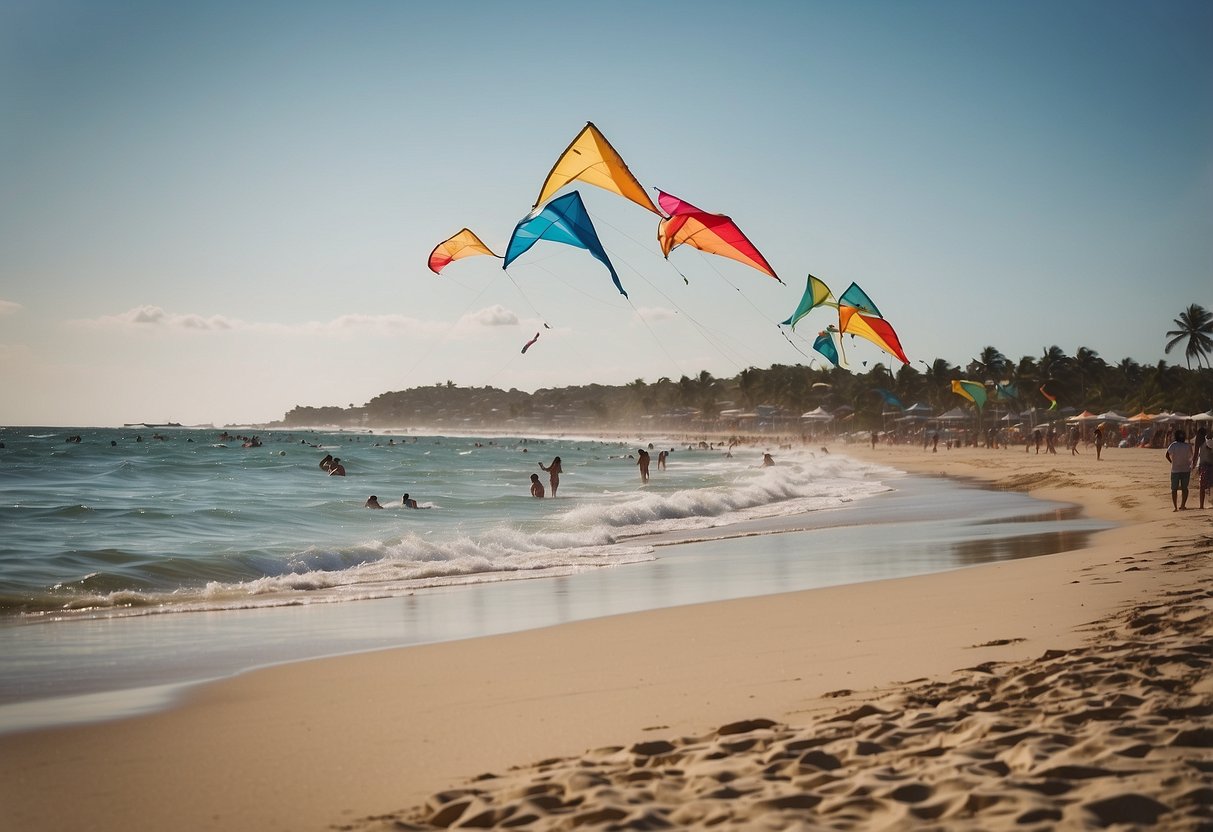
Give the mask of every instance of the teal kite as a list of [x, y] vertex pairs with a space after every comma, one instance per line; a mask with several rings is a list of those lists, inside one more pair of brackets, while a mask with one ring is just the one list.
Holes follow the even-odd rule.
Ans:
[[882, 397], [886, 404], [896, 407], [904, 412], [905, 407], [893, 393], [883, 388], [873, 388]]
[[[825, 283], [809, 273], [807, 278], [805, 291], [795, 311], [784, 321], [780, 325], [789, 326], [794, 330], [796, 323], [814, 308], [823, 305], [834, 305], [831, 291]], [[837, 360], [833, 360], [835, 364], [838, 364]], [[815, 342], [814, 348], [818, 348]]]
[[818, 335], [813, 344], [813, 348], [832, 362], [836, 367], [840, 366], [839, 356], [831, 335], [829, 331], [822, 330]]
[[[867, 315], [884, 318], [874, 303], [858, 285], [853, 282], [839, 299], [838, 305], [852, 307]], [[908, 362], [902, 357], [903, 364]]]
[[952, 392], [970, 400], [981, 410], [988, 399], [985, 385], [979, 382], [967, 380], [952, 380], [951, 387]]
[[597, 235], [578, 191], [574, 191], [550, 201], [539, 213], [530, 214], [517, 224], [510, 239], [504, 258], [503, 269], [528, 250], [540, 239], [563, 243], [587, 250], [608, 268], [615, 286], [624, 297], [628, 296]]

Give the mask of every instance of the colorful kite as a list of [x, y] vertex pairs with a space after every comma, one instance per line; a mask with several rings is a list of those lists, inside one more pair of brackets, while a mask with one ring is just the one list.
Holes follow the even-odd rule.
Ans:
[[987, 400], [987, 393], [984, 384], [978, 382], [966, 380], [954, 380], [951, 384], [951, 388], [952, 392], [965, 398], [971, 401], [977, 406], [979, 410], [983, 408]]
[[[824, 305], [838, 305], [835, 303], [831, 304], [833, 297], [830, 288], [822, 281], [810, 274], [807, 276], [806, 288], [796, 309], [789, 318], [782, 322], [782, 326], [789, 326], [794, 330], [796, 323], [814, 308]], [[833, 360], [835, 364], [838, 364], [837, 360]], [[815, 342], [814, 348], [818, 348]]]
[[875, 305], [867, 295], [854, 281], [838, 300], [838, 305], [853, 307], [866, 315], [878, 318], [883, 318], [883, 316]]
[[764, 257], [728, 216], [706, 212], [676, 197], [658, 190], [658, 200], [661, 206], [671, 216], [660, 220], [658, 228], [658, 240], [664, 255], [668, 258], [671, 251], [679, 245], [687, 244], [704, 252], [730, 258], [756, 269], [783, 283]]
[[540, 336], [540, 332], [536, 332], [533, 338], [526, 342], [521, 349], [521, 353], [525, 354], [530, 347], [536, 343]]
[[544, 182], [533, 208], [537, 207], [568, 183], [577, 180], [602, 188], [620, 195], [659, 215], [659, 211], [621, 157], [592, 122], [588, 122], [556, 161]]
[[1057, 398], [1048, 393], [1043, 384], [1039, 389], [1040, 393], [1048, 400], [1051, 402], [1049, 410], [1056, 410], [1058, 403]]
[[624, 297], [628, 296], [594, 229], [579, 192], [573, 191], [551, 201], [537, 214], [533, 212], [518, 223], [511, 236], [504, 259], [503, 269], [507, 267], [518, 257], [527, 251], [540, 239], [563, 243], [587, 250], [608, 268], [615, 286]]
[[881, 395], [884, 401], [888, 404], [904, 411], [905, 407], [895, 395], [886, 389], [880, 388], [874, 388], [875, 392]]
[[865, 338], [897, 358], [904, 364], [909, 362], [903, 351], [896, 333], [890, 324], [882, 318], [864, 314], [855, 307], [839, 305], [839, 331]]
[[813, 344], [813, 348], [832, 362], [836, 367], [840, 365], [838, 352], [834, 344], [832, 335], [827, 331], [820, 331], [817, 337]]
[[1011, 383], [999, 383], [995, 385], [995, 399], [998, 401], [1013, 401], [1018, 399], [1018, 392], [1015, 384]]
[[456, 234], [437, 245], [431, 253], [428, 260], [429, 268], [438, 275], [444, 267], [455, 260], [470, 256], [483, 255], [499, 257], [469, 229], [463, 228]]

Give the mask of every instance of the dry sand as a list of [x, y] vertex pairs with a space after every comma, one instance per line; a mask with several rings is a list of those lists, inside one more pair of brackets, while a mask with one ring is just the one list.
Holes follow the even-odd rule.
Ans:
[[1083, 550], [920, 577], [649, 612], [485, 639], [351, 656], [266, 669], [200, 689], [172, 711], [122, 721], [0, 737], [0, 827], [15, 829], [347, 829], [476, 828], [997, 829], [1098, 828], [1115, 823], [1170, 829], [1213, 829], [1213, 567], [1213, 510], [1172, 513], [1162, 452], [1113, 449], [1103, 459], [976, 449], [944, 451], [883, 447], [852, 452], [908, 470], [966, 476], [1084, 505], [1091, 514], [1124, 522]]

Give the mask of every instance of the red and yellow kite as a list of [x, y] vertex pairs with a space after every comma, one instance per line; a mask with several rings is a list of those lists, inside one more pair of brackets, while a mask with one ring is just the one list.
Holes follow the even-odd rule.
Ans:
[[679, 245], [686, 244], [705, 252], [733, 259], [768, 275], [783, 283], [768, 262], [729, 216], [704, 211], [677, 197], [658, 190], [658, 200], [661, 206], [670, 216], [660, 221], [657, 235], [662, 252], [667, 258], [672, 250]]

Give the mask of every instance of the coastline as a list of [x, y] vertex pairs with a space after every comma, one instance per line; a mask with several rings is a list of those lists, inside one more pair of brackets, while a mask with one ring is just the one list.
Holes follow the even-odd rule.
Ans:
[[[949, 680], [957, 669], [988, 663], [1032, 662], [1049, 651], [1082, 649], [1092, 624], [1179, 591], [1208, 603], [1210, 510], [1172, 515], [1160, 454], [1119, 448], [1097, 464], [1090, 455], [1044, 457], [1015, 450], [966, 449], [927, 454], [919, 448], [851, 448], [840, 452], [917, 473], [965, 476], [1055, 500], [1082, 504], [1090, 515], [1123, 523], [1080, 550], [929, 575], [638, 613], [486, 638], [341, 657], [264, 669], [196, 690], [178, 709], [117, 722], [53, 729], [0, 738], [0, 799], [14, 828], [149, 829], [387, 828], [398, 819], [420, 822], [410, 808], [489, 771], [500, 775], [538, 760], [582, 755], [590, 749], [702, 736], [722, 725], [760, 718], [802, 728], [835, 714], [850, 713], [915, 679]], [[893, 799], [871, 809], [912, 811], [915, 802]], [[462, 798], [430, 800], [438, 810]]]

